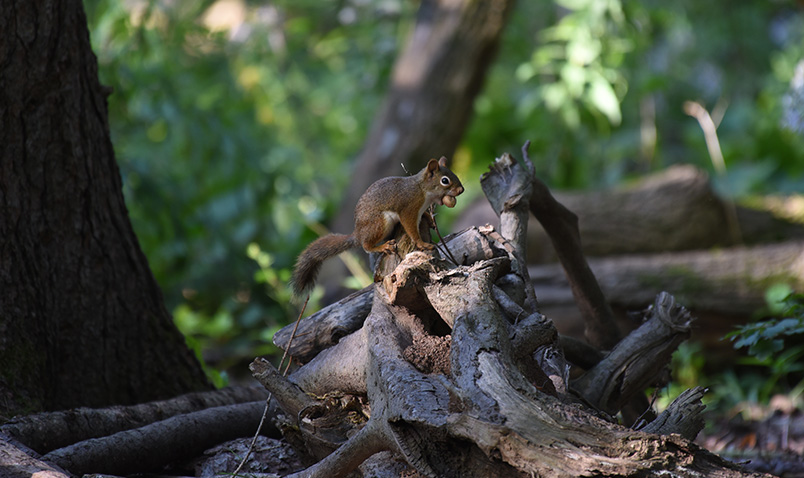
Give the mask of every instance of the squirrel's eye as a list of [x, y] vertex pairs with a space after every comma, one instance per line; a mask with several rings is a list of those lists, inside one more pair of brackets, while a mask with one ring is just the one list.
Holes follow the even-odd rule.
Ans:
[[451, 182], [449, 178], [443, 175], [440, 181], [441, 185], [445, 186], [449, 186]]

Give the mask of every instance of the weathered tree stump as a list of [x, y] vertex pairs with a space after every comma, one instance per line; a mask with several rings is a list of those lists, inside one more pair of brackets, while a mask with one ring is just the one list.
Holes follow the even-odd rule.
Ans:
[[[437, 477], [606, 476], [644, 476], [662, 469], [671, 476], [746, 476], [750, 475], [690, 442], [702, 427], [699, 388], [682, 395], [668, 410], [651, 423], [638, 422], [639, 431], [619, 425], [614, 416], [648, 386], [657, 384], [673, 350], [688, 334], [692, 317], [667, 294], [659, 294], [640, 328], [621, 341], [616, 330], [609, 330], [611, 314], [576, 241], [568, 241], [560, 255], [578, 301], [585, 301], [588, 344], [566, 342], [559, 337], [550, 319], [540, 314], [525, 263], [526, 220], [529, 209], [553, 222], [546, 230], [560, 237], [578, 237], [574, 214], [559, 206], [534, 176], [526, 153], [524, 166], [505, 154], [481, 180], [502, 220], [499, 232], [490, 227], [470, 229], [447, 241], [459, 265], [421, 252], [413, 252], [373, 286], [373, 299], [367, 312], [364, 291], [329, 310], [354, 310], [366, 320], [349, 321], [354, 332], [339, 339], [330, 330], [348, 330], [328, 323], [321, 338], [305, 336], [290, 349], [303, 353], [305, 364], [285, 380], [265, 359], [252, 362], [253, 374], [272, 392], [283, 412], [278, 426], [311, 466], [293, 477], [341, 477], [360, 467], [364, 476], [422, 476]], [[565, 350], [572, 351], [567, 357], [585, 372], [571, 381]], [[306, 331], [315, 331], [326, 312], [306, 322]], [[530, 195], [534, 190], [542, 202], [534, 209]], [[288, 333], [278, 334], [278, 342], [288, 347]]]

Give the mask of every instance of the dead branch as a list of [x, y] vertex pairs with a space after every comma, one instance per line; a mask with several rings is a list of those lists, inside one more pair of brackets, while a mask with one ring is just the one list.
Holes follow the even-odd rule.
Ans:
[[[305, 364], [319, 352], [335, 344], [342, 338], [350, 334], [361, 327], [370, 309], [373, 295], [373, 288], [369, 286], [342, 299], [301, 320], [295, 337], [288, 353], [294, 359]], [[273, 338], [273, 343], [285, 351], [293, 329], [293, 323], [277, 331]]]
[[315, 404], [314, 400], [295, 385], [280, 374], [278, 370], [264, 358], [257, 358], [251, 363], [249, 367], [255, 379], [261, 383], [267, 390], [271, 390], [273, 396], [283, 407], [283, 411], [287, 414], [294, 416], [299, 414], [302, 410]]
[[676, 433], [690, 440], [694, 440], [705, 425], [702, 414], [705, 407], [701, 401], [706, 390], [701, 387], [694, 387], [683, 392], [653, 421], [642, 428], [641, 431], [665, 435]]
[[[568, 209], [556, 201], [545, 184], [533, 175], [533, 196], [530, 202], [530, 210], [544, 228], [548, 235], [569, 282], [571, 290], [585, 323], [585, 336], [590, 344], [603, 350], [607, 350], [614, 346], [620, 338], [614, 319], [614, 315], [586, 261], [581, 247], [577, 216]], [[523, 149], [526, 163], [531, 163], [527, 155], [527, 144]]]
[[646, 321], [624, 339], [600, 362], [572, 384], [592, 406], [611, 414], [616, 413], [634, 395], [642, 392], [651, 385], [655, 385], [678, 345], [689, 336], [692, 318], [686, 309], [676, 304], [673, 297], [663, 292], [658, 295], [654, 304], [648, 312]]

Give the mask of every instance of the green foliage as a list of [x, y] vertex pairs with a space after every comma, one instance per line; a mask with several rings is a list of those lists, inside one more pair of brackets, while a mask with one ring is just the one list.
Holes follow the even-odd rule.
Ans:
[[[215, 365], [224, 368], [255, 353], [270, 352], [272, 331], [296, 317], [280, 285], [299, 250], [316, 235], [305, 224], [330, 214], [349, 176], [348, 160], [357, 153], [381, 96], [396, 52], [402, 4], [355, 5], [343, 21], [337, 21], [338, 8], [309, 2], [278, 1], [261, 7], [243, 3], [242, 18], [227, 26], [208, 21], [215, 2], [127, 2], [85, 1], [93, 48], [99, 60], [101, 81], [115, 90], [109, 98], [110, 126], [130, 215], [140, 242], [179, 327], [204, 350]], [[248, 254], [255, 243], [271, 259], [268, 267]], [[268, 295], [253, 277], [271, 284]]]
[[[534, 84], [531, 93], [525, 96], [519, 106], [521, 115], [529, 115], [542, 104], [551, 112], [558, 113], [569, 128], [577, 128], [581, 123], [581, 107], [594, 115], [602, 115], [599, 121], [607, 121], [614, 126], [621, 122], [620, 97], [624, 96], [626, 86], [620, 66], [625, 55], [631, 48], [629, 41], [622, 35], [625, 18], [619, 0], [557, 0], [555, 4], [568, 10], [554, 25], [544, 28], [540, 33], [541, 41], [528, 62], [520, 64], [516, 71], [517, 79], [526, 84]], [[619, 98], [616, 90], [620, 90]]]
[[[787, 393], [795, 397], [800, 395], [804, 389], [804, 381], [800, 379], [804, 368], [804, 345], [789, 342], [801, 337], [804, 333], [804, 294], [790, 294], [788, 286], [777, 286], [769, 289], [769, 310], [785, 318], [765, 320], [744, 325], [724, 337], [734, 342], [735, 349], [747, 349], [748, 356], [737, 361], [742, 370], [739, 374], [733, 370], [729, 370], [709, 380], [717, 385], [712, 399], [720, 408], [727, 408], [742, 402], [767, 403], [775, 393]], [[783, 291], [789, 292], [779, 301], [778, 296]]]
[[[783, 351], [786, 337], [804, 334], [804, 294], [789, 294], [780, 303], [785, 305], [781, 315], [788, 318], [766, 320], [750, 323], [739, 327], [724, 337], [734, 342], [734, 348], [748, 348], [748, 352], [756, 364], [766, 364], [772, 367], [778, 357], [773, 357]], [[785, 350], [783, 354], [786, 362], [792, 363], [804, 353], [804, 347], [794, 347], [791, 349]], [[779, 302], [771, 303], [771, 309], [778, 309]]]
[[743, 325], [724, 337], [734, 342], [735, 349], [747, 349], [748, 356], [737, 359], [735, 368], [728, 368], [719, 373], [708, 375], [704, 372], [706, 363], [702, 345], [694, 342], [684, 342], [672, 358], [673, 379], [666, 395], [660, 400], [659, 407], [666, 406], [685, 389], [695, 386], [702, 386], [711, 388], [706, 398], [708, 407], [724, 412], [743, 403], [768, 403], [774, 394], [785, 393], [794, 398], [800, 397], [804, 392], [804, 381], [801, 376], [804, 371], [804, 347], [800, 340], [804, 333], [804, 294], [791, 293], [788, 285], [780, 284], [767, 289], [768, 313], [783, 318], [766, 320]]
[[755, 2], [744, 3], [638, 0], [603, 1], [557, 0], [555, 5], [543, 2], [520, 2], [504, 39], [499, 58], [476, 105], [476, 118], [464, 143], [470, 155], [483, 161], [505, 151], [517, 151], [524, 139], [532, 139], [531, 154], [537, 161], [539, 172], [552, 186], [576, 188], [612, 185], [634, 175], [688, 162], [715, 173], [698, 122], [684, 113], [684, 101], [699, 101], [720, 124], [717, 131], [727, 168], [724, 176], [715, 178], [721, 191], [737, 198], [750, 194], [804, 190], [804, 135], [789, 126], [803, 116], [795, 107], [796, 89], [790, 86], [800, 61], [804, 56], [804, 18], [791, 2]]
[[[270, 337], [275, 329], [296, 318], [284, 284], [297, 253], [317, 235], [310, 226], [331, 217], [351, 174], [349, 163], [363, 143], [386, 86], [396, 52], [408, 33], [416, 3], [393, 0], [378, 2], [350, 0], [335, 3], [281, 0], [268, 3], [85, 0], [92, 43], [99, 61], [101, 80], [115, 89], [109, 99], [110, 125], [132, 223], [178, 324], [215, 367], [226, 368], [257, 353], [271, 353]], [[557, 0], [553, 2], [518, 2], [505, 31], [499, 54], [475, 105], [474, 119], [454, 160], [467, 172], [465, 201], [477, 190], [470, 183], [491, 159], [505, 151], [516, 152], [527, 138], [540, 175], [555, 187], [592, 187], [608, 185], [676, 163], [692, 163], [714, 172], [699, 125], [682, 111], [684, 101], [700, 101], [716, 119], [722, 114], [718, 134], [728, 172], [716, 178], [721, 189], [732, 196], [802, 189], [804, 170], [803, 100], [804, 96], [804, 17], [792, 2], [660, 2], [656, 0]]]
[[[677, 397], [685, 390], [697, 386], [708, 387], [708, 378], [704, 372], [705, 360], [702, 346], [699, 342], [686, 341], [681, 343], [671, 359], [672, 378], [665, 391], [659, 395], [656, 401], [657, 410], [664, 410]], [[705, 401], [711, 401], [712, 396], [710, 392], [704, 397]], [[654, 390], [649, 390], [649, 395], [653, 394]]]

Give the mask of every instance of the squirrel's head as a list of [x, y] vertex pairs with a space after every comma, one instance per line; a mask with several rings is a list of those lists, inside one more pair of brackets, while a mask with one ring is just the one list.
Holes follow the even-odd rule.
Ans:
[[433, 194], [437, 197], [436, 202], [451, 208], [455, 206], [456, 202], [455, 197], [461, 194], [464, 190], [460, 180], [447, 166], [447, 159], [443, 155], [439, 160], [431, 159], [426, 166], [424, 173], [424, 183], [428, 185], [428, 193]]

